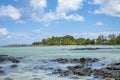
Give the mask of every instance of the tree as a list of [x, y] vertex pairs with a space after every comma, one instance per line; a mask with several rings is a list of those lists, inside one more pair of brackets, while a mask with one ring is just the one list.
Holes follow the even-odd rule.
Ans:
[[101, 45], [107, 44], [112, 45], [120, 44], [120, 35], [116, 36], [115, 34], [110, 34], [110, 35], [106, 37], [107, 36], [99, 35], [97, 39], [91, 39], [87, 38], [89, 39], [81, 38], [76, 39], [72, 36], [68, 35], [60, 37], [56, 37], [52, 36], [51, 38], [44, 39], [40, 42], [33, 42], [32, 45], [87, 45], [92, 44], [92, 45], [96, 44]]
[[109, 38], [108, 43], [110, 45], [115, 45], [116, 43], [116, 38], [115, 34], [112, 34], [108, 35], [108, 40]]
[[106, 44], [106, 40], [107, 40], [105, 36], [101, 35], [100, 34], [96, 40], [96, 44], [97, 44], [101, 45]]
[[116, 44], [120, 44], [120, 34], [119, 34], [116, 39]]
[[45, 39], [43, 39], [42, 42], [43, 45], [47, 45], [47, 40]]

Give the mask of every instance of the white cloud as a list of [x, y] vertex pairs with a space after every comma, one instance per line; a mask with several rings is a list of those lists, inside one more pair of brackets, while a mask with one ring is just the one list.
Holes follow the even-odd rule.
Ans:
[[98, 26], [103, 26], [104, 24], [105, 23], [98, 21], [100, 22], [97, 22], [93, 25]]
[[93, 0], [93, 4], [103, 4], [105, 0]]
[[82, 8], [83, 0], [58, 0], [58, 5], [56, 9], [56, 14], [58, 18], [59, 19], [71, 21], [84, 21], [84, 17], [79, 15], [80, 14], [75, 13], [67, 15], [69, 12], [73, 11], [77, 11]]
[[0, 28], [0, 36], [3, 36], [8, 34], [8, 32], [7, 28]]
[[93, 3], [94, 4], [99, 6], [99, 8], [93, 12], [96, 14], [104, 14], [117, 17], [120, 17], [120, 0], [94, 0]]
[[57, 18], [56, 14], [52, 12], [47, 13], [43, 13], [43, 14], [39, 12], [40, 13], [37, 12], [36, 14], [36, 12], [32, 14], [32, 18], [34, 21], [41, 22], [47, 22], [56, 20]]
[[80, 8], [81, 8], [83, 0], [58, 0], [58, 4], [57, 11], [59, 13], [65, 13], [71, 11], [76, 11]]
[[61, 17], [66, 20], [75, 21], [84, 21], [84, 18], [81, 16], [77, 14], [65, 15], [64, 13]]
[[9, 34], [8, 30], [6, 30], [8, 29], [3, 27], [1, 28], [0, 29], [0, 41], [1, 43], [5, 41], [6, 39], [10, 39], [11, 37]]
[[57, 5], [56, 10], [52, 11], [50, 11], [46, 13], [44, 10], [45, 9], [47, 5], [47, 1], [45, 0], [31, 0], [30, 3], [31, 8], [32, 6], [32, 10], [31, 14], [32, 20], [39, 22], [43, 22], [44, 24], [54, 21], [62, 20], [71, 21], [84, 21], [84, 17], [79, 15], [80, 14], [74, 13], [67, 15], [68, 13], [72, 11], [76, 11], [80, 9], [81, 9], [82, 3], [83, 0], [58, 0], [58, 7]]
[[21, 15], [20, 11], [16, 8], [10, 5], [6, 6], [1, 6], [0, 9], [0, 17], [9, 17], [13, 19], [14, 20], [19, 20], [21, 16]]
[[40, 9], [38, 10], [43, 9], [45, 8], [47, 4], [46, 0], [30, 0], [30, 6], [31, 6], [35, 9]]

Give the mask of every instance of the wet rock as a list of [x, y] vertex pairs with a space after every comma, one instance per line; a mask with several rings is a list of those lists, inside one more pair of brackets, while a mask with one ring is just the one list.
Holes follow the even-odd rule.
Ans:
[[0, 57], [9, 56], [7, 55], [0, 55]]
[[19, 63], [20, 62], [17, 58], [13, 57], [9, 57], [8, 60], [14, 63]]
[[86, 68], [80, 65], [75, 65], [77, 66], [69, 66], [68, 65], [67, 70], [57, 69], [52, 73], [55, 74], [59, 74], [61, 76], [76, 75], [79, 76], [89, 76], [91, 73], [91, 68], [86, 67], [88, 68]]
[[59, 58], [55, 60], [51, 60], [59, 63], [83, 63], [83, 64], [87, 63], [98, 62], [100, 60], [96, 58], [86, 58], [74, 59], [67, 59], [63, 58]]
[[19, 63], [21, 61], [18, 59], [22, 59], [19, 57], [15, 58], [17, 57], [13, 57], [6, 55], [0, 55], [0, 64], [2, 62], [9, 61], [13, 63]]
[[57, 59], [52, 61], [55, 61], [59, 63], [68, 63], [70, 61], [68, 59], [60, 58]]
[[68, 66], [67, 68], [70, 70], [78, 69], [79, 68], [83, 68], [85, 67], [81, 65], [77, 65], [75, 66]]
[[61, 76], [65, 76], [63, 77], [70, 75], [70, 72], [68, 70], [57, 69], [51, 73], [54, 74], [59, 74]]
[[78, 66], [69, 66], [67, 67], [69, 71], [70, 71], [75, 75], [82, 76], [86, 76], [84, 75], [89, 76], [91, 73], [91, 68], [82, 66], [80, 65], [76, 65]]
[[106, 49], [115, 49], [113, 48], [76, 48], [74, 49], [69, 49], [72, 50], [95, 50]]
[[17, 64], [14, 64], [9, 67], [13, 68], [16, 68], [17, 66]]
[[120, 64], [118, 63], [113, 63], [115, 64], [110, 64], [108, 67], [99, 69], [94, 69], [93, 72], [94, 76], [98, 78], [104, 78], [102, 79], [109, 78], [117, 80], [120, 80]]
[[75, 75], [78, 76], [90, 76], [92, 72], [92, 70], [89, 66], [90, 64], [94, 62], [98, 62], [100, 60], [96, 58], [86, 58], [72, 59], [68, 59], [64, 58], [66, 59], [62, 58], [57, 58], [59, 59], [53, 60], [53, 61], [64, 64], [67, 63], [78, 63], [78, 65], [72, 66], [67, 66], [67, 70], [57, 69], [54, 71], [53, 70], [53, 74], [59, 74], [61, 76]]
[[0, 69], [4, 68], [0, 66]]
[[0, 70], [0, 74], [3, 74], [4, 72], [4, 70]]

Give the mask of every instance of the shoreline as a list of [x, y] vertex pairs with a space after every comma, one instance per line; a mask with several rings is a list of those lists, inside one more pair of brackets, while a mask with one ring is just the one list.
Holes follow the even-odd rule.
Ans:
[[[51, 75], [57, 76], [59, 75], [61, 77], [68, 78], [68, 77], [72, 79], [78, 79], [85, 76], [92, 77], [93, 74], [93, 79], [105, 79], [116, 80], [120, 80], [120, 73], [119, 75], [120, 71], [120, 62], [116, 62], [104, 63], [104, 62], [105, 61], [98, 58], [94, 58], [86, 57], [88, 58], [81, 57], [83, 58], [64, 58], [48, 59], [39, 60], [38, 59], [39, 63], [43, 63], [40, 65], [36, 65], [38, 64], [31, 66], [27, 65], [28, 69], [28, 72], [30, 67], [30, 72], [34, 71], [35, 69], [35, 71], [42, 70], [46, 72], [44, 73], [51, 72], [47, 75], [49, 75], [53, 76]], [[0, 64], [15, 63], [10, 65], [12, 66], [7, 66], [11, 68], [13, 71], [20, 68], [19, 66], [21, 65], [18, 64], [23, 63], [24, 63], [24, 61], [22, 62], [22, 59], [26, 59], [27, 57], [22, 58], [18, 57], [14, 57], [6, 55], [0, 55], [1, 59]], [[9, 69], [8, 67], [8, 71], [2, 66], [0, 66], [0, 76], [4, 76], [11, 73], [11, 72], [6, 74], [9, 70]], [[96, 63], [98, 66], [95, 67]], [[102, 68], [97, 68], [97, 67], [101, 67]], [[15, 80], [13, 79], [9, 78], [12, 80]], [[55, 64], [54, 66], [52, 65]], [[25, 71], [27, 70], [26, 68]], [[102, 62], [100, 61], [104, 61]], [[64, 69], [63, 67], [64, 65]], [[9, 61], [11, 62], [8, 62]], [[45, 65], [42, 65], [43, 64]], [[71, 64], [73, 65], [70, 65]], [[24, 67], [23, 68], [24, 70]], [[3, 74], [5, 75], [2, 75]]]
[[52, 47], [57, 46], [120, 46], [120, 45], [42, 45], [34, 46], [36, 45], [24, 46], [10, 46], [6, 45], [4, 46], [0, 46], [1, 47], [45, 47], [54, 46]]

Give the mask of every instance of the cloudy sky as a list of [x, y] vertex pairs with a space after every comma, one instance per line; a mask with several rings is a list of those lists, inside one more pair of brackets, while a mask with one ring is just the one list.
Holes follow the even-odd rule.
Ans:
[[91, 38], [95, 38], [99, 35], [101, 34], [106, 35], [113, 33], [118, 34], [120, 33], [120, 0], [0, 0], [0, 45], [14, 44], [25, 43], [31, 43], [35, 41], [39, 41], [44, 38], [47, 38], [53, 36], [73, 35], [76, 38], [80, 37]]

